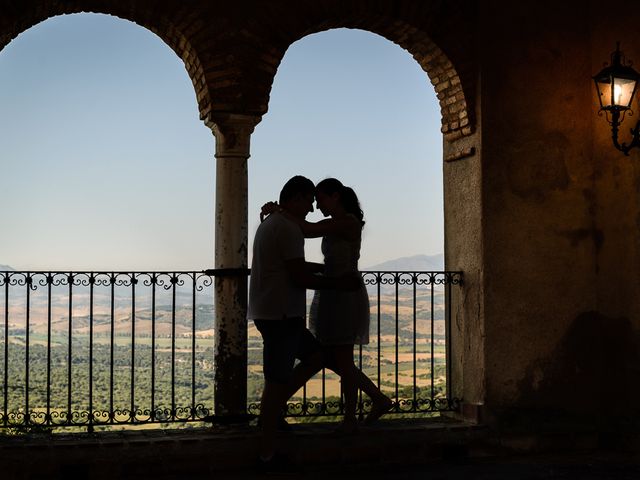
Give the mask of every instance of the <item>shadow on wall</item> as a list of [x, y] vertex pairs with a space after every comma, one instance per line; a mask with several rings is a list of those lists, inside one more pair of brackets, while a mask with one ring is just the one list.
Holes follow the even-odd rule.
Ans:
[[528, 368], [525, 376], [519, 384], [521, 395], [517, 404], [523, 407], [502, 416], [505, 425], [538, 429], [553, 426], [583, 427], [604, 432], [609, 431], [636, 430], [640, 425], [640, 337], [628, 318], [608, 318], [596, 312], [585, 312], [577, 317], [550, 357]]

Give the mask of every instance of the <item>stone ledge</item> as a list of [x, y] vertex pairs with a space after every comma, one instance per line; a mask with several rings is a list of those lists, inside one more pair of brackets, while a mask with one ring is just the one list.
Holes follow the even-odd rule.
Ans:
[[[74, 477], [92, 479], [143, 478], [161, 478], [166, 475], [193, 476], [210, 475], [214, 473], [251, 471], [257, 452], [259, 430], [249, 425], [181, 430], [154, 430], [48, 435], [34, 435], [22, 437], [0, 436], [0, 460], [5, 478], [22, 479]], [[401, 462], [419, 462], [431, 458], [442, 458], [448, 444], [465, 444], [481, 432], [483, 428], [444, 420], [413, 419], [409, 420], [385, 420], [372, 427], [362, 427], [358, 434], [351, 436], [338, 436], [333, 433], [336, 427], [334, 423], [293, 424], [292, 432], [281, 436], [282, 450], [298, 464], [321, 466], [333, 465], [386, 464]]]
[[[53, 435], [36, 435], [21, 437], [0, 436], [0, 458], [4, 478], [18, 479], [62, 478], [87, 479], [204, 478], [223, 475], [244, 477], [251, 474], [257, 454], [259, 430], [251, 426], [229, 426], [224, 427], [177, 430], [151, 430]], [[357, 435], [340, 437], [334, 433], [337, 424], [329, 423], [294, 424], [291, 433], [281, 435], [282, 450], [297, 464], [320, 471], [329, 469], [351, 471], [358, 469], [387, 471], [398, 465], [408, 468], [412, 465], [437, 464], [444, 462], [464, 463], [470, 460], [497, 459], [526, 454], [559, 451], [595, 451], [598, 447], [597, 436], [586, 432], [557, 432], [549, 434], [495, 432], [486, 427], [440, 419], [408, 419], [379, 421], [374, 427], [362, 427]]]

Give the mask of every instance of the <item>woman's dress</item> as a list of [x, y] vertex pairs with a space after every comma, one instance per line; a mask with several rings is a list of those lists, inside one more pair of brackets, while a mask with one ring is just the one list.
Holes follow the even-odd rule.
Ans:
[[[368, 295], [362, 279], [359, 288], [351, 291], [326, 289], [316, 291], [310, 309], [310, 330], [321, 343], [329, 345], [369, 344], [369, 326], [370, 316]], [[330, 276], [339, 276], [349, 273], [354, 273], [361, 277], [358, 271], [358, 261], [360, 254], [361, 239], [349, 240], [333, 235], [323, 237], [321, 246], [324, 257], [325, 275]]]

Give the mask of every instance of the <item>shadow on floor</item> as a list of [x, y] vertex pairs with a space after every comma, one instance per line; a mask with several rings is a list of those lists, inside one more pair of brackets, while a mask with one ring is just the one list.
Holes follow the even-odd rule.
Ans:
[[[486, 428], [442, 419], [390, 419], [360, 430], [358, 434], [346, 437], [334, 434], [336, 424], [301, 424], [293, 426], [292, 432], [280, 436], [282, 451], [289, 457], [294, 471], [286, 475], [272, 474], [267, 478], [290, 478], [331, 480], [365, 478], [373, 479], [492, 480], [562, 479], [569, 480], [640, 480], [640, 456], [633, 451], [603, 450], [598, 438], [589, 432], [546, 435], [499, 435]], [[114, 480], [223, 479], [266, 478], [256, 470], [259, 431], [254, 425], [180, 430], [145, 430], [89, 434], [0, 437], [0, 478], [13, 480], [68, 479]]]

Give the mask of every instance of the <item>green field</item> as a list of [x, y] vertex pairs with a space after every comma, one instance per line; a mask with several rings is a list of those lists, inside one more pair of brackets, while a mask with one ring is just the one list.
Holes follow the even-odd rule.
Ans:
[[[46, 410], [48, 397], [50, 411], [88, 411], [90, 402], [93, 411], [123, 410], [140, 410], [139, 419], [143, 421], [149, 416], [141, 412], [151, 408], [169, 408], [173, 405], [189, 407], [193, 404], [202, 404], [213, 412], [213, 339], [196, 339], [195, 359], [192, 354], [192, 340], [188, 338], [175, 339], [174, 360], [172, 364], [172, 342], [170, 338], [155, 338], [155, 355], [152, 355], [152, 339], [147, 337], [136, 338], [135, 351], [131, 347], [131, 338], [115, 337], [112, 351], [109, 337], [94, 337], [93, 350], [89, 352], [89, 336], [74, 335], [69, 363], [69, 346], [65, 337], [52, 337], [50, 368], [47, 372], [47, 339], [41, 335], [32, 335], [29, 341], [28, 362], [24, 337], [12, 337], [8, 346], [9, 358], [7, 373], [7, 412]], [[377, 364], [378, 344], [369, 345], [363, 349], [362, 362], [363, 369], [390, 397], [395, 397], [397, 384], [399, 398], [413, 398], [414, 376], [419, 398], [431, 396], [431, 356], [430, 343], [417, 344], [415, 368], [413, 361], [414, 345], [401, 344], [397, 349], [392, 341], [380, 345], [380, 377]], [[259, 338], [249, 338], [247, 387], [249, 403], [258, 402], [262, 390], [261, 347]], [[434, 381], [435, 393], [440, 395], [444, 388], [445, 378], [445, 346], [436, 344], [433, 352], [435, 369]], [[340, 396], [339, 377], [327, 370], [324, 383], [324, 399]], [[307, 383], [306, 400], [319, 402], [323, 397], [322, 378], [320, 374]], [[4, 389], [0, 389], [0, 413], [4, 412]], [[3, 360], [0, 364], [0, 379], [6, 374]], [[302, 400], [302, 390], [292, 400]], [[4, 351], [4, 344], [0, 342], [0, 352]], [[356, 355], [355, 361], [358, 365], [361, 359]], [[28, 365], [28, 397], [26, 387]], [[152, 377], [152, 359], [155, 370]], [[119, 416], [124, 419], [128, 414], [124, 413]]]
[[[120, 411], [115, 415], [122, 420], [128, 420], [129, 411], [134, 410], [139, 421], [148, 420], [150, 407], [161, 410], [201, 404], [212, 412], [214, 403], [213, 377], [214, 373], [214, 310], [211, 304], [197, 305], [195, 311], [187, 302], [177, 306], [157, 305], [152, 312], [148, 300], [136, 299], [135, 324], [124, 300], [112, 319], [104, 303], [96, 304], [91, 317], [76, 296], [71, 320], [63, 298], [56, 299], [50, 315], [52, 320], [49, 328], [47, 309], [43, 307], [42, 298], [32, 304], [29, 322], [29, 344], [27, 350], [25, 305], [10, 304], [8, 342], [4, 337], [4, 305], [0, 305], [0, 414], [19, 415], [26, 410], [59, 412], [92, 410], [97, 412]], [[363, 347], [361, 359], [356, 348], [355, 362], [387, 394], [396, 399], [442, 397], [446, 383], [446, 358], [443, 299], [442, 291], [433, 295], [433, 315], [431, 311], [431, 292], [421, 287], [414, 302], [412, 290], [400, 290], [396, 301], [395, 292], [371, 295], [371, 344]], [[247, 388], [249, 404], [259, 402], [262, 386], [262, 341], [251, 321], [248, 327], [248, 357]], [[305, 390], [294, 396], [293, 401], [333, 401], [340, 397], [340, 382], [336, 375], [327, 370], [324, 383], [320, 374], [309, 381]], [[8, 362], [4, 361], [5, 345], [8, 351]], [[73, 340], [69, 346], [69, 324]], [[92, 325], [93, 335], [88, 334]]]

